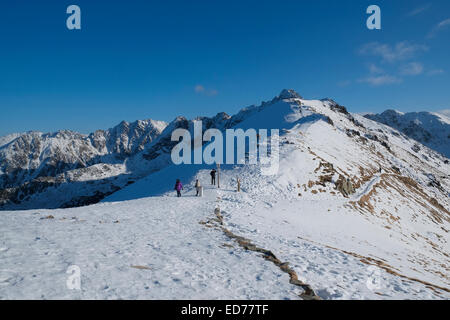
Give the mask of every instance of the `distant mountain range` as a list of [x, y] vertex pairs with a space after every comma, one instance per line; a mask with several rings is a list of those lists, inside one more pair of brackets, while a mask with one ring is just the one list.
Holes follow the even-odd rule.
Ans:
[[364, 116], [367, 118], [382, 123], [396, 129], [412, 139], [413, 139], [444, 155], [448, 158], [450, 158], [450, 119], [442, 114], [427, 112], [415, 112], [403, 113], [393, 110], [387, 110], [380, 114], [368, 114]]

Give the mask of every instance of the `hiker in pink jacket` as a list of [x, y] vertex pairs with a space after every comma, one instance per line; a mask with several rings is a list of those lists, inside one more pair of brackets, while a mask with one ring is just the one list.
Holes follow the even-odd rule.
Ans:
[[174, 188], [177, 192], [177, 197], [181, 197], [181, 190], [183, 190], [183, 188], [182, 184], [178, 178], [176, 181], [175, 188]]

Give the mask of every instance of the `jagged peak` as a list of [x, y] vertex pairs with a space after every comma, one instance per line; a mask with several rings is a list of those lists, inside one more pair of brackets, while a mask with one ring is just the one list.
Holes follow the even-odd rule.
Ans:
[[303, 99], [295, 90], [291, 89], [283, 89], [280, 94], [279, 93], [278, 99]]
[[71, 139], [75, 138], [86, 137], [86, 135], [75, 131], [66, 129], [62, 129], [55, 132], [47, 133], [44, 134], [38, 133], [37, 136], [41, 136], [44, 138], [48, 138], [46, 137], [52, 138], [56, 138]]
[[334, 100], [330, 98], [326, 97], [328, 98], [320, 99], [321, 102], [328, 102], [333, 105], [338, 105], [338, 103]]
[[186, 117], [182, 116], [178, 116], [171, 122], [174, 123], [181, 122], [181, 121], [185, 122], [183, 121], [188, 121], [188, 119]]
[[231, 118], [231, 116], [224, 112], [220, 112], [215, 115], [217, 116], [214, 116], [214, 119], [218, 119], [227, 120]]

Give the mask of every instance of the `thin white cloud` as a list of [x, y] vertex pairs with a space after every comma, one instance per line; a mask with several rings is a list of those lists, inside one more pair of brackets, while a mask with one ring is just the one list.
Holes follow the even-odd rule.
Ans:
[[378, 76], [369, 76], [369, 77], [358, 80], [358, 82], [363, 83], [367, 83], [372, 86], [380, 86], [384, 85], [397, 84], [402, 82], [402, 79], [399, 78], [395, 76], [387, 75], [382, 75]]
[[428, 35], [428, 38], [432, 38], [436, 36], [439, 31], [446, 29], [450, 27], [450, 18], [449, 18], [440, 22], [435, 26], [433, 28]]
[[370, 64], [369, 66], [369, 70], [371, 74], [380, 74], [384, 73], [384, 70], [374, 64]]
[[344, 81], [340, 81], [336, 84], [340, 87], [349, 87], [347, 86], [351, 85], [352, 81], [348, 80], [342, 80]]
[[411, 16], [410, 17], [418, 15], [424, 12], [430, 8], [431, 6], [431, 4], [429, 2], [428, 4], [418, 7], [411, 11], [407, 13], [407, 16]]
[[433, 70], [429, 70], [427, 73], [428, 76], [433, 76], [443, 74], [445, 71], [442, 69], [431, 69]]
[[447, 19], [441, 22], [437, 25], [437, 28], [441, 29], [442, 28], [446, 27], [450, 25], [450, 18], [448, 19]]
[[400, 69], [400, 74], [408, 76], [414, 76], [422, 74], [424, 70], [424, 68], [422, 64], [417, 62], [412, 62], [402, 66]]
[[429, 48], [423, 45], [413, 44], [406, 41], [402, 41], [394, 45], [384, 44], [376, 42], [369, 43], [360, 48], [359, 53], [363, 55], [368, 55], [377, 56], [381, 58], [383, 62], [387, 62], [392, 63], [400, 61], [406, 60], [413, 57], [420, 52], [427, 51]]
[[195, 90], [196, 93], [200, 93], [205, 91], [205, 90], [204, 86], [200, 85], [196, 85], [194, 90]]
[[214, 96], [218, 94], [218, 91], [215, 89], [206, 89], [203, 85], [199, 84], [195, 86], [194, 90], [197, 94], [201, 94], [209, 96]]

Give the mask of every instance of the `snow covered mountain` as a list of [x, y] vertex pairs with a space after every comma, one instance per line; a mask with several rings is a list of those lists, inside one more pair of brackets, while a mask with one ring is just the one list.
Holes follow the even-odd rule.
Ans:
[[[366, 118], [385, 124], [401, 132], [410, 138], [415, 140], [428, 147], [439, 152], [449, 158], [450, 158], [450, 119], [442, 114], [427, 112], [417, 112], [403, 113], [393, 110], [387, 110], [380, 114], [369, 114], [365, 115]], [[417, 150], [420, 146], [416, 145], [413, 150]]]
[[[59, 207], [72, 196], [85, 196], [87, 185], [95, 191], [100, 186], [114, 185], [116, 190], [101, 190], [95, 202], [102, 202], [86, 207], [52, 210], [0, 211], [0, 257], [5, 271], [0, 271], [0, 298], [201, 298], [285, 299], [318, 297], [325, 299], [450, 299], [449, 231], [450, 227], [450, 165], [447, 158], [390, 127], [349, 112], [344, 107], [329, 99], [308, 101], [292, 90], [283, 90], [280, 95], [262, 105], [245, 108], [233, 117], [222, 113], [212, 118], [202, 118], [204, 128], [281, 129], [279, 172], [273, 176], [262, 175], [260, 165], [222, 165], [220, 178], [221, 189], [209, 186], [209, 165], [173, 165], [170, 160], [171, 132], [177, 128], [193, 129], [193, 121], [179, 117], [152, 136], [152, 142], [128, 148], [129, 154], [120, 152], [124, 147], [93, 148], [103, 160], [83, 168], [62, 169], [65, 182], [45, 188], [16, 203], [6, 202], [3, 209]], [[79, 266], [84, 277], [81, 291], [71, 292], [64, 287], [67, 267], [74, 264]], [[185, 185], [184, 196], [178, 199], [173, 196], [173, 183], [178, 177]], [[205, 197], [194, 198], [194, 184], [197, 178], [205, 187]], [[0, 148], [14, 159], [14, 149], [9, 149], [16, 139]], [[241, 182], [241, 192], [236, 191], [237, 177]], [[306, 288], [312, 288], [315, 295], [307, 294]], [[107, 172], [104, 165], [116, 168]], [[91, 176], [95, 167], [99, 176]], [[77, 141], [89, 138], [82, 135]]]
[[[39, 132], [31, 132], [7, 136], [0, 140], [0, 203], [9, 207], [19, 206], [23, 203], [31, 202], [23, 207], [54, 207], [79, 205], [94, 202], [105, 194], [112, 192], [128, 183], [129, 179], [126, 174], [125, 160], [129, 157], [139, 153], [163, 131], [167, 124], [161, 121], [145, 120], [132, 123], [123, 122], [111, 129], [105, 131], [100, 130], [88, 135], [83, 135], [75, 132], [65, 131], [44, 134]], [[64, 189], [66, 196], [61, 199], [50, 192], [54, 189]], [[39, 193], [42, 199], [34, 199], [30, 202], [30, 197], [38, 198]], [[111, 179], [118, 180], [116, 184]]]

